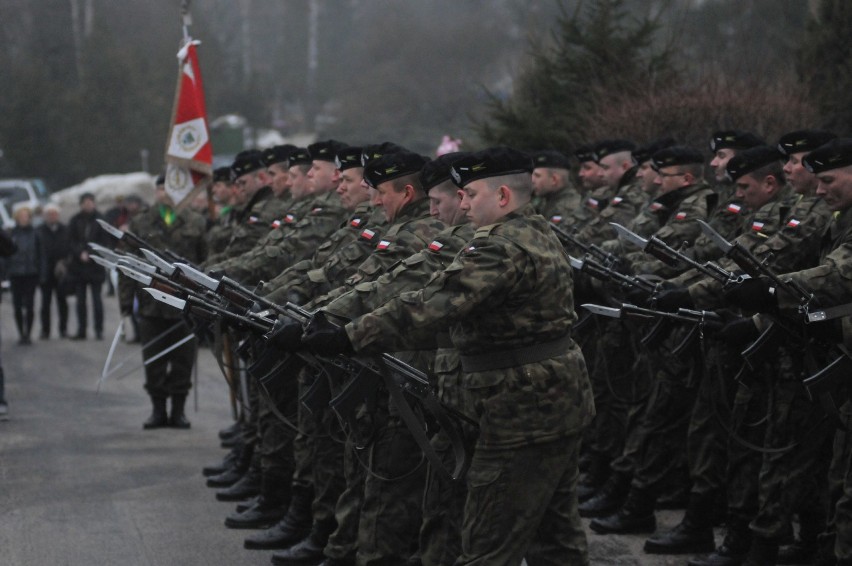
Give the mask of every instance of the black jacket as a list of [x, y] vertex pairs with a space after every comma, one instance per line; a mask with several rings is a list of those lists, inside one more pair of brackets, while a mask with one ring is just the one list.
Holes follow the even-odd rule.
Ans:
[[103, 282], [105, 278], [105, 270], [90, 259], [84, 263], [81, 258], [81, 253], [88, 250], [87, 243], [94, 242], [109, 248], [112, 238], [98, 224], [96, 220], [102, 218], [99, 212], [87, 213], [80, 211], [69, 220], [68, 230], [71, 262], [69, 270], [73, 277], [82, 282], [91, 283]]

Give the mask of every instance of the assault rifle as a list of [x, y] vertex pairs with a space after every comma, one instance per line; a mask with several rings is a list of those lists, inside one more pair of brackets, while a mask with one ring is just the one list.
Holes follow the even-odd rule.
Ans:
[[[646, 322], [664, 320], [682, 323], [691, 325], [690, 330], [684, 338], [673, 350], [674, 355], [682, 355], [688, 353], [692, 345], [703, 335], [704, 331], [716, 331], [724, 325], [724, 320], [717, 314], [711, 311], [700, 311], [682, 308], [673, 313], [640, 307], [630, 304], [622, 304], [620, 308], [610, 307], [593, 304], [580, 305], [593, 314], [618, 319], [633, 319]], [[646, 343], [644, 337], [642, 343]]]
[[581, 250], [588, 256], [596, 258], [605, 265], [612, 267], [618, 266], [620, 258], [614, 254], [606, 251], [596, 244], [591, 244], [584, 242], [572, 234], [550, 221], [550, 227], [564, 246], [570, 248], [572, 246]]
[[627, 275], [619, 272], [612, 268], [598, 262], [590, 257], [579, 259], [569, 256], [569, 260], [571, 267], [580, 272], [586, 273], [595, 278], [607, 282], [614, 282], [626, 288], [637, 288], [650, 294], [657, 288], [655, 284], [643, 278]]
[[[129, 231], [124, 231], [111, 225], [102, 219], [96, 219], [96, 221], [101, 227], [105, 231], [118, 240], [125, 242], [135, 249], [139, 249], [143, 248], [151, 250], [157, 249], [144, 239]], [[155, 252], [160, 255], [163, 259], [191, 264], [191, 262], [169, 250], [158, 251]]]
[[617, 223], [609, 223], [615, 230], [619, 238], [636, 246], [671, 267], [686, 266], [695, 269], [701, 273], [708, 276], [725, 285], [735, 284], [739, 278], [733, 273], [710, 261], [702, 263], [697, 261], [678, 250], [670, 246], [658, 237], [653, 235], [646, 239], [633, 232]]

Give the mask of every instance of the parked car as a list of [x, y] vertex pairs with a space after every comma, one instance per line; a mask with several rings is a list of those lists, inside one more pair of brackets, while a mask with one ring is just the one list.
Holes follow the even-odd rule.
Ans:
[[0, 199], [6, 206], [8, 213], [15, 204], [22, 202], [27, 202], [36, 213], [40, 213], [42, 206], [48, 201], [49, 195], [49, 191], [46, 185], [42, 179], [34, 178], [20, 178], [16, 179], [0, 179]]

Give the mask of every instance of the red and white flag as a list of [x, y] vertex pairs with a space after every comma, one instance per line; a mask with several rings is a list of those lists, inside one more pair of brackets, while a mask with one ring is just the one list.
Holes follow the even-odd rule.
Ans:
[[212, 178], [212, 149], [210, 140], [201, 74], [196, 49], [200, 42], [191, 40], [186, 42], [177, 55], [179, 62], [179, 71], [177, 88], [165, 158], [166, 165], [165, 182], [166, 192], [176, 207], [190, 203], [196, 192], [207, 186]]

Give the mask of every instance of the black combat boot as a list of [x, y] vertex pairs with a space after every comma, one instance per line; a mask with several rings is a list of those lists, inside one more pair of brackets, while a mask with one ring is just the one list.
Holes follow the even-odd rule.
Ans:
[[800, 529], [798, 538], [792, 543], [780, 547], [776, 561], [777, 565], [808, 564], [813, 563], [819, 546], [818, 542], [819, 536], [825, 529], [826, 525], [825, 514], [819, 511], [814, 512], [799, 512], [799, 519]]
[[654, 511], [656, 496], [650, 490], [631, 488], [625, 504], [616, 512], [608, 516], [592, 520], [589, 527], [598, 534], [625, 534], [648, 533], [653, 532], [656, 527]]
[[333, 518], [330, 522], [315, 523], [312, 527], [309, 535], [298, 543], [272, 555], [272, 564], [283, 566], [294, 566], [317, 565], [325, 559], [323, 551], [330, 535], [336, 527], [336, 522]]
[[169, 422], [168, 416], [166, 410], [166, 403], [167, 399], [164, 397], [151, 397], [152, 405], [152, 413], [143, 424], [143, 429], [149, 429], [162, 428], [168, 426]]
[[260, 495], [253, 500], [253, 504], [247, 508], [228, 515], [225, 520], [225, 527], [239, 529], [266, 529], [277, 523], [285, 516], [290, 500], [290, 483], [288, 479], [279, 475], [262, 474]]
[[578, 509], [581, 517], [600, 517], [608, 515], [620, 508], [625, 502], [630, 490], [631, 476], [618, 472], [613, 472], [604, 484], [593, 497], [579, 504]]
[[173, 395], [172, 400], [171, 413], [169, 419], [169, 426], [173, 428], [182, 429], [188, 429], [191, 427], [191, 423], [187, 419], [184, 412], [185, 403], [186, 399], [186, 395]]
[[590, 453], [590, 461], [588, 468], [577, 486], [577, 496], [580, 503], [592, 498], [601, 488], [609, 477], [611, 471], [609, 458], [599, 453]]
[[753, 539], [743, 566], [775, 566], [778, 552], [778, 543], [776, 539], [772, 539], [756, 536], [752, 538]]
[[220, 440], [224, 440], [235, 436], [241, 434], [241, 426], [239, 422], [234, 422], [233, 424], [227, 427], [220, 430], [218, 434]]
[[308, 486], [292, 485], [292, 497], [286, 514], [283, 519], [271, 527], [258, 534], [247, 537], [244, 542], [244, 548], [249, 549], [255, 549], [270, 550], [287, 548], [303, 539], [310, 533], [312, 525], [312, 518], [311, 509], [313, 498], [313, 490]]
[[688, 566], [741, 566], [745, 560], [751, 544], [751, 532], [748, 526], [748, 521], [738, 518], [728, 518], [728, 530], [722, 543], [712, 554], [694, 558], [688, 562]]
[[225, 457], [219, 462], [205, 466], [202, 470], [202, 474], [206, 477], [212, 477], [223, 473], [234, 467], [236, 464], [242, 447], [239, 445], [229, 451]]
[[229, 487], [216, 493], [216, 499], [220, 501], [241, 501], [255, 496], [260, 493], [261, 483], [261, 473], [259, 464], [252, 463], [252, 464], [243, 476], [235, 483]]
[[714, 494], [696, 494], [692, 493], [683, 520], [670, 531], [656, 535], [645, 541], [644, 552], [652, 554], [696, 554], [713, 552], [715, 547], [712, 523], [712, 511], [714, 503]]
[[243, 444], [239, 449], [239, 453], [235, 465], [229, 468], [221, 474], [208, 477], [206, 484], [208, 487], [217, 488], [229, 487], [233, 485], [242, 478], [251, 465], [253, 453], [253, 445], [249, 444]]

